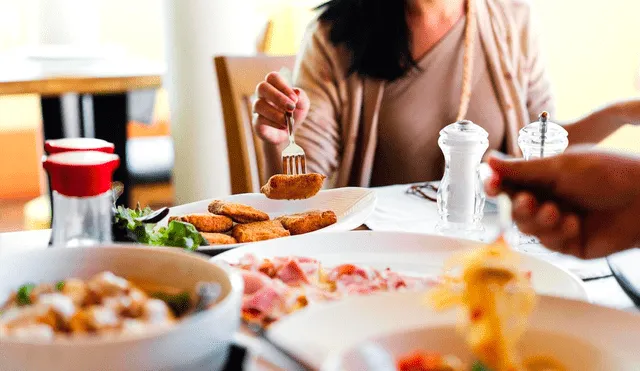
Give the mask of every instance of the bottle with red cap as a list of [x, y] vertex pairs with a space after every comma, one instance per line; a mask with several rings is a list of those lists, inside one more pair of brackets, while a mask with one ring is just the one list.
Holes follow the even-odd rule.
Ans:
[[119, 165], [119, 157], [114, 154], [96, 151], [85, 151], [77, 150], [73, 151], [56, 153], [47, 157], [43, 164], [49, 175], [52, 192], [52, 201], [55, 212], [52, 223], [52, 235], [51, 242], [52, 246], [84, 246], [112, 242], [112, 202], [111, 185], [113, 173]]

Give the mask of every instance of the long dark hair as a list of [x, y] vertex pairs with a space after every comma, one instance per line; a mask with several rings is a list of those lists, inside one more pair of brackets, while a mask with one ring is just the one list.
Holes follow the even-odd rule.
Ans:
[[348, 74], [357, 73], [364, 76], [390, 81], [401, 77], [409, 70], [417, 65], [411, 54], [411, 37], [406, 18], [406, 8], [409, 0], [331, 0], [316, 8], [322, 11], [319, 18], [320, 22], [328, 22], [330, 26], [330, 41], [336, 46], [342, 44], [351, 52], [351, 63]]

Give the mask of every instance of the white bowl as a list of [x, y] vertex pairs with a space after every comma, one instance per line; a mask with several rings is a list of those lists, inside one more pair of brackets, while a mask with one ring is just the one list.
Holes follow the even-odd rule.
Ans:
[[[637, 350], [640, 343], [640, 317], [634, 314], [597, 306], [583, 302], [545, 296], [541, 296], [530, 321], [530, 326], [519, 344], [519, 352], [523, 357], [549, 355], [561, 362], [569, 370], [592, 371], [625, 371], [640, 370], [640, 354]], [[346, 299], [330, 308], [333, 317], [339, 318], [351, 326], [343, 328], [340, 335], [343, 339], [346, 333], [356, 331], [368, 322], [372, 327], [382, 322], [395, 323], [395, 329], [370, 337], [364, 336], [358, 341], [331, 353], [322, 364], [321, 371], [365, 371], [370, 370], [369, 361], [381, 355], [394, 361], [403, 355], [418, 350], [432, 351], [454, 355], [469, 363], [474, 360], [462, 337], [456, 330], [456, 311], [436, 312], [425, 304], [424, 293], [395, 293], [386, 297], [378, 296]], [[308, 319], [315, 320], [318, 326], [329, 326], [318, 317]], [[376, 308], [376, 315], [362, 313], [366, 308]], [[357, 316], [370, 318], [354, 323]], [[301, 328], [299, 333], [303, 334], [309, 329]], [[422, 320], [416, 320], [415, 316], [421, 316]]]
[[217, 303], [211, 309], [184, 318], [176, 325], [168, 329], [140, 335], [109, 338], [56, 339], [50, 342], [44, 342], [9, 339], [0, 339], [0, 370], [171, 370], [178, 369], [208, 358], [218, 360], [221, 365], [211, 365], [211, 370], [221, 366], [225, 360], [232, 337], [239, 327], [240, 309], [243, 287], [243, 278], [225, 267], [210, 263], [198, 254], [187, 253], [179, 249], [114, 245], [102, 247], [50, 249], [0, 257], [0, 303], [4, 303], [11, 292], [26, 282], [55, 282], [69, 277], [88, 278], [97, 273], [108, 270], [119, 276], [136, 281], [169, 286], [184, 290], [193, 290], [198, 282], [218, 282], [222, 288], [222, 293]]

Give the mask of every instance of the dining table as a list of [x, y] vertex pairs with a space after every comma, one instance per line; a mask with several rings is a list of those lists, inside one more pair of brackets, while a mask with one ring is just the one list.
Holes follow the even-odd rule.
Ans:
[[[437, 233], [436, 228], [439, 218], [437, 203], [408, 192], [410, 185], [394, 185], [386, 187], [374, 188], [377, 199], [375, 209], [362, 226], [351, 233], [361, 233], [368, 230], [433, 233]], [[535, 255], [569, 271], [582, 279], [590, 302], [594, 304], [614, 308], [620, 310], [637, 312], [638, 309], [624, 291], [613, 276], [605, 259], [598, 259], [586, 261], [573, 257], [548, 251], [541, 246], [536, 251]], [[0, 256], [47, 248], [51, 230], [38, 230], [0, 233]], [[246, 361], [251, 349], [256, 346], [256, 340], [239, 333], [232, 348], [225, 370], [237, 370], [240, 364]], [[497, 211], [494, 204], [487, 202], [483, 224], [488, 237], [497, 232]], [[212, 361], [205, 361], [199, 366], [189, 366], [188, 370], [208, 370]], [[634, 256], [640, 266], [640, 254]]]
[[[40, 95], [44, 140], [65, 138], [65, 120], [63, 98], [69, 94], [76, 94], [78, 98], [76, 114], [79, 120], [79, 136], [90, 136], [105, 140], [114, 144], [114, 151], [122, 160], [119, 167], [114, 174], [114, 179], [125, 184], [124, 192], [119, 202], [123, 204], [129, 200], [130, 184], [130, 176], [127, 164], [127, 125], [131, 111], [130, 98], [132, 93], [147, 92], [149, 97], [155, 97], [155, 90], [161, 87], [165, 68], [164, 64], [126, 56], [98, 54], [85, 54], [74, 51], [45, 48], [41, 51], [26, 53], [11, 53], [0, 56], [0, 96], [31, 94]], [[91, 127], [92, 133], [85, 132], [85, 127]]]

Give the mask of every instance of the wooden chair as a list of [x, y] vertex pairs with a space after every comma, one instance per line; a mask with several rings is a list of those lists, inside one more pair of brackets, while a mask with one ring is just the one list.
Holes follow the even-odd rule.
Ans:
[[295, 57], [291, 56], [281, 57], [262, 56], [251, 57], [231, 57], [221, 56], [214, 58], [218, 81], [225, 125], [228, 154], [230, 166], [231, 189], [233, 194], [252, 192], [259, 192], [260, 186], [266, 182], [266, 175], [263, 146], [262, 142], [254, 133], [252, 127], [252, 97], [255, 92], [256, 86], [270, 71], [278, 71], [283, 68], [293, 69]]

